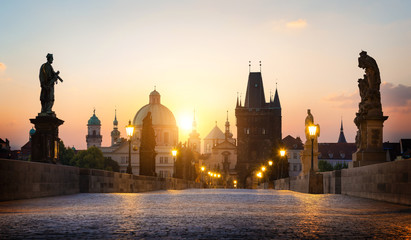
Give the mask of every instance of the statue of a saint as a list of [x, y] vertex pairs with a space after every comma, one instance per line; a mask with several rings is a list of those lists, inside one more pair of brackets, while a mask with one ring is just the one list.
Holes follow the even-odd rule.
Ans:
[[380, 92], [380, 86], [381, 82], [379, 69], [377, 63], [373, 58], [368, 55], [366, 51], [362, 51], [358, 60], [358, 67], [365, 69], [365, 74], [363, 79], [358, 79], [358, 85], [360, 93], [361, 101], [359, 105], [359, 111], [357, 114], [358, 117], [371, 116], [382, 116], [382, 110]]
[[59, 76], [59, 71], [55, 72], [52, 66], [51, 65], [53, 62], [53, 54], [48, 53], [46, 57], [47, 58], [47, 62], [43, 64], [42, 65], [40, 69], [39, 76], [41, 87], [41, 92], [40, 99], [42, 107], [41, 109], [41, 113], [52, 114], [53, 114], [52, 109], [54, 102], [54, 86], [55, 82], [57, 85], [57, 80], [63, 81]]
[[307, 109], [307, 116], [305, 120], [305, 130], [306, 138], [307, 140], [311, 138], [310, 134], [309, 133], [309, 126], [313, 125], [317, 126], [316, 135], [316, 137], [319, 137], [320, 133], [319, 135], [320, 131], [319, 124], [314, 125], [314, 118], [312, 114], [311, 113], [310, 109]]

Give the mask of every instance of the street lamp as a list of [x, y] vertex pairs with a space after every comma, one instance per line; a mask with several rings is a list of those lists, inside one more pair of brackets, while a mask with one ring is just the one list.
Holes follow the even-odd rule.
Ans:
[[[285, 160], [284, 157], [286, 155], [286, 151], [283, 149], [281, 149], [280, 152], [281, 159], [280, 157], [281, 164], [281, 178], [283, 177], [283, 173], [282, 175], [283, 169], [283, 163], [281, 163]], [[280, 168], [280, 165], [279, 166]]]
[[173, 165], [174, 169], [174, 173], [173, 174], [175, 178], [176, 176], [176, 158], [178, 151], [177, 153], [177, 149], [172, 149], [171, 153], [172, 153], [174, 163]]
[[125, 171], [129, 174], [132, 174], [131, 159], [131, 145], [132, 137], [134, 133], [134, 126], [132, 125], [130, 120], [129, 119], [129, 123], [126, 127], [126, 131], [129, 141], [129, 153], [128, 164], [127, 171]]
[[314, 140], [317, 130], [317, 126], [313, 125], [312, 125], [308, 127], [309, 129], [309, 134], [311, 138], [311, 142], [312, 146], [311, 151], [311, 166], [310, 171], [313, 172], [314, 172], [313, 167], [314, 163], [313, 165], [313, 146]]
[[271, 161], [268, 161], [269, 166], [272, 166], [273, 165], [273, 161], [269, 160]]
[[203, 174], [206, 168], [204, 167], [206, 166], [202, 166], [201, 169], [201, 181], [203, 185], [204, 183], [204, 178]]
[[260, 183], [260, 178], [262, 178], [262, 172], [258, 172], [256, 175], [258, 178], [258, 186]]

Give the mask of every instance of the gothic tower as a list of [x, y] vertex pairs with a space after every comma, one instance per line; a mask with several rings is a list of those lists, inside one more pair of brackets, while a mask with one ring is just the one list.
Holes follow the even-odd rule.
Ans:
[[86, 135], [87, 149], [93, 146], [99, 147], [100, 149], [102, 141], [102, 137], [100, 133], [101, 125], [101, 123], [97, 116], [95, 114], [95, 110], [93, 111], [93, 115], [89, 120], [87, 125], [88, 127], [88, 135]]
[[278, 147], [282, 138], [282, 124], [281, 107], [277, 89], [273, 100], [270, 95], [270, 101], [266, 103], [261, 71], [259, 72], [250, 72], [248, 80], [245, 101], [243, 105], [237, 98], [237, 103], [235, 111], [237, 122], [237, 170], [239, 177], [239, 187], [250, 187], [247, 183], [247, 178], [251, 176], [256, 169], [262, 164], [264, 164], [271, 158], [273, 153]]
[[111, 146], [115, 145], [118, 141], [120, 137], [120, 132], [118, 130], [118, 122], [116, 116], [116, 109], [115, 111], [115, 118], [113, 122], [113, 129], [111, 133]]

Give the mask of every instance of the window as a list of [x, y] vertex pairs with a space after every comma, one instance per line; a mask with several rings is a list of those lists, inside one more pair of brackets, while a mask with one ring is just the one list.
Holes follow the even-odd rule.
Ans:
[[262, 129], [262, 134], [265, 135], [266, 133], [266, 131], [263, 127]]
[[95, 136], [96, 134], [96, 130], [93, 130], [93, 134], [91, 135]]
[[166, 163], [167, 165], [168, 161], [168, 157], [164, 157], [164, 163]]
[[293, 166], [293, 171], [297, 171], [297, 165], [295, 163]]
[[333, 153], [328, 153], [329, 157], [329, 158], [333, 158]]

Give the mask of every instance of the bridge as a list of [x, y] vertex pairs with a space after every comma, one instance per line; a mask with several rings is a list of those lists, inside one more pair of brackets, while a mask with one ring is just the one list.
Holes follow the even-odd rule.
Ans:
[[[57, 165], [9, 160], [0, 160], [0, 189], [2, 200], [0, 204], [0, 239], [53, 238], [70, 238], [117, 239], [121, 238], [170, 239], [262, 239], [273, 238], [284, 239], [297, 238], [312, 239], [325, 238], [329, 239], [352, 238], [411, 239], [411, 206], [391, 203], [341, 194], [309, 194], [286, 190], [262, 189], [202, 189], [195, 183], [174, 179], [160, 179]], [[403, 181], [405, 176], [401, 174], [398, 181]]]

